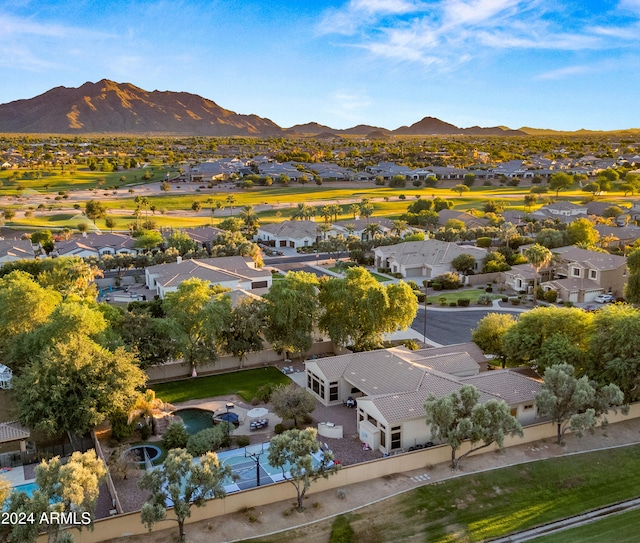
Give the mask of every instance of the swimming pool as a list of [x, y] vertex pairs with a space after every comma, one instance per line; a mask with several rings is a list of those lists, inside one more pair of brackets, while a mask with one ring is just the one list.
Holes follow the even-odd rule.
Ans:
[[12, 491], [20, 492], [24, 492], [27, 496], [32, 497], [34, 492], [38, 489], [38, 485], [37, 484], [32, 482], [33, 483], [27, 483], [20, 485], [18, 485], [12, 488]]
[[174, 412], [174, 415], [180, 417], [184, 424], [186, 430], [190, 435], [194, 435], [202, 430], [213, 427], [213, 413], [212, 411], [195, 408], [186, 408], [184, 409], [180, 409]]

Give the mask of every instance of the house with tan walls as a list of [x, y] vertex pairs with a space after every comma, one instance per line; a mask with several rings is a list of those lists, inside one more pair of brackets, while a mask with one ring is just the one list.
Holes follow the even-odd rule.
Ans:
[[351, 398], [356, 399], [355, 413], [360, 441], [388, 455], [433, 442], [425, 420], [424, 403], [430, 395], [440, 398], [459, 390], [466, 383], [479, 389], [481, 403], [491, 399], [501, 399], [507, 402], [513, 414], [523, 424], [532, 424], [536, 419], [535, 395], [540, 389], [541, 381], [511, 369], [486, 371], [486, 359], [476, 344], [468, 343], [457, 345], [413, 351], [400, 347], [329, 357], [305, 362], [308, 391], [325, 405], [341, 405]]

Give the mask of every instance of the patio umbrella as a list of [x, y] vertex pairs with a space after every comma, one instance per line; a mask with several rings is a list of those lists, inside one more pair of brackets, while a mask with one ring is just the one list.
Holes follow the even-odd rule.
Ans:
[[256, 418], [263, 417], [269, 413], [268, 409], [264, 408], [253, 408], [247, 412], [247, 416], [251, 418]]

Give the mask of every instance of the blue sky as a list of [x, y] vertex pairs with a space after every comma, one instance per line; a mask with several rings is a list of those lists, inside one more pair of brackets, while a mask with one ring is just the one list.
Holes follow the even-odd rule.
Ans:
[[0, 103], [33, 97], [57, 86], [74, 87], [104, 78], [131, 83], [146, 90], [183, 91], [198, 94], [238, 113], [256, 113], [284, 127], [314, 121], [341, 129], [362, 123], [392, 129], [432, 116], [462, 127], [503, 125], [573, 130], [580, 129], [607, 130], [640, 127], [640, 0], [326, 0], [269, 0], [161, 0], [4, 0], [0, 5], [0, 63], [3, 75], [0, 87]]

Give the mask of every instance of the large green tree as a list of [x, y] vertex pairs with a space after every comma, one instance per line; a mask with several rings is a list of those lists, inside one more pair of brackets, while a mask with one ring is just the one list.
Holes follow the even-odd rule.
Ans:
[[174, 321], [176, 333], [175, 340], [179, 351], [184, 358], [185, 363], [189, 365], [194, 372], [197, 365], [212, 364], [217, 360], [221, 341], [222, 331], [231, 311], [231, 303], [229, 297], [223, 295], [228, 289], [210, 285], [208, 282], [193, 277], [181, 283], [175, 292], [168, 293], [163, 303], [163, 307], [167, 317]]
[[171, 234], [167, 239], [167, 248], [175, 248], [181, 256], [183, 256], [190, 251], [194, 251], [196, 248], [196, 243], [187, 233], [177, 230], [171, 233]]
[[571, 222], [567, 227], [567, 233], [571, 244], [578, 244], [584, 247], [591, 247], [595, 246], [600, 237], [598, 232], [591, 221], [585, 218], [580, 218]]
[[[225, 497], [224, 480], [232, 475], [229, 466], [222, 467], [215, 453], [209, 452], [202, 456], [199, 462], [195, 462], [192, 456], [185, 449], [171, 449], [162, 466], [153, 470], [146, 471], [140, 480], [140, 488], [150, 491], [151, 495], [141, 510], [142, 522], [151, 530], [154, 524], [166, 520], [177, 521], [179, 532], [179, 541], [185, 542], [184, 523], [191, 515], [191, 507], [203, 507], [208, 499]], [[172, 507], [172, 517], [167, 518], [167, 507]]]
[[264, 297], [266, 301], [266, 339], [272, 343], [277, 352], [290, 353], [303, 353], [310, 349], [312, 344], [312, 334], [318, 318], [319, 308], [317, 297], [318, 280], [315, 275], [304, 272], [289, 272], [284, 279], [275, 281], [270, 290]]
[[71, 533], [63, 531], [66, 527], [66, 522], [60, 518], [58, 522], [41, 522], [45, 513], [47, 519], [54, 520], [53, 512], [70, 516], [73, 512], [81, 525], [93, 529], [94, 516], [100, 485], [106, 477], [107, 471], [102, 461], [96, 456], [95, 451], [91, 450], [85, 453], [74, 452], [67, 462], [62, 463], [59, 456], [43, 462], [35, 468], [35, 482], [37, 487], [32, 496], [20, 491], [12, 494], [6, 505], [6, 512], [16, 513], [24, 518], [33, 518], [34, 522], [15, 523], [11, 532], [11, 541], [23, 543], [36, 543], [40, 531], [47, 531], [47, 542], [52, 543], [68, 543], [74, 540]]
[[571, 187], [574, 183], [574, 179], [571, 175], [561, 172], [556, 172], [550, 176], [548, 184], [550, 189], [556, 191], [556, 198], [558, 195], [560, 190], [567, 189]]
[[626, 402], [637, 401], [640, 395], [640, 311], [632, 306], [621, 304], [610, 304], [593, 314], [593, 331], [590, 337], [586, 373], [600, 384], [614, 383], [624, 392]]
[[90, 200], [85, 203], [85, 215], [95, 224], [97, 219], [101, 219], [105, 217], [107, 210], [105, 204], [98, 200]]
[[[451, 469], [457, 469], [461, 460], [476, 451], [488, 447], [495, 443], [502, 449], [505, 436], [523, 435], [521, 426], [517, 419], [510, 414], [510, 409], [504, 400], [491, 399], [483, 403], [479, 403], [480, 394], [477, 388], [471, 385], [463, 385], [459, 390], [440, 398], [430, 395], [425, 404], [426, 418], [426, 424], [430, 426], [432, 439], [439, 441], [446, 441], [451, 448]], [[457, 454], [463, 443], [467, 439], [470, 443], [470, 449], [458, 457]]]
[[240, 360], [240, 368], [248, 353], [261, 351], [263, 347], [262, 335], [264, 334], [266, 318], [264, 301], [257, 299], [243, 299], [232, 308], [221, 334], [222, 348], [225, 352], [232, 354]]
[[18, 336], [35, 330], [46, 322], [56, 307], [62, 301], [62, 296], [57, 292], [43, 287], [35, 281], [31, 275], [22, 271], [14, 271], [0, 279], [0, 351], [5, 351]]
[[307, 428], [303, 430], [292, 429], [273, 437], [270, 442], [268, 460], [270, 465], [280, 469], [285, 479], [293, 485], [297, 493], [297, 506], [299, 512], [304, 511], [303, 500], [312, 483], [320, 478], [327, 478], [337, 472], [340, 466], [334, 463], [333, 454], [329, 451], [323, 451], [319, 463], [314, 458], [320, 450], [320, 444], [317, 438], [317, 430], [313, 428]]
[[547, 366], [563, 362], [569, 362], [578, 368], [583, 368], [592, 331], [593, 315], [578, 308], [558, 308], [552, 307], [539, 307], [521, 314], [518, 322], [505, 333], [502, 339], [502, 345], [503, 351], [507, 358], [515, 363], [533, 365], [541, 374]]
[[540, 416], [549, 416], [557, 428], [557, 443], [561, 444], [564, 435], [568, 429], [580, 437], [587, 431], [593, 432], [595, 427], [599, 423], [603, 425], [607, 424], [606, 415], [610, 409], [616, 412], [619, 407], [624, 414], [628, 413], [628, 406], [624, 405], [624, 396], [621, 390], [614, 384], [598, 387], [585, 376], [579, 378], [575, 377], [575, 368], [569, 364], [557, 364], [546, 369], [544, 373], [544, 382], [536, 398], [537, 409]]
[[509, 329], [517, 323], [517, 319], [511, 314], [490, 313], [479, 321], [476, 328], [472, 330], [472, 341], [476, 343], [485, 353], [492, 354], [501, 364], [504, 369], [506, 366], [506, 362], [508, 357], [503, 344], [503, 337]]
[[636, 248], [627, 255], [627, 265], [629, 273], [628, 279], [624, 289], [624, 296], [626, 301], [633, 304], [640, 304], [640, 248]]
[[77, 435], [81, 435], [116, 412], [127, 412], [136, 400], [137, 390], [145, 384], [146, 376], [139, 368], [133, 355], [120, 348], [110, 352], [85, 336], [74, 336], [55, 343], [25, 368], [22, 374], [14, 378], [15, 398], [17, 402], [20, 422], [35, 430], [40, 430], [51, 435], [67, 432]]
[[413, 321], [417, 312], [418, 305], [416, 296], [408, 285], [402, 282], [385, 286], [379, 283], [366, 269], [359, 267], [348, 268], [345, 279], [331, 278], [321, 284], [319, 299], [322, 309], [322, 315], [319, 323], [321, 328], [327, 331], [333, 342], [341, 346], [352, 345], [355, 350], [367, 350], [380, 347], [383, 333], [392, 332], [398, 329], [406, 329]]

